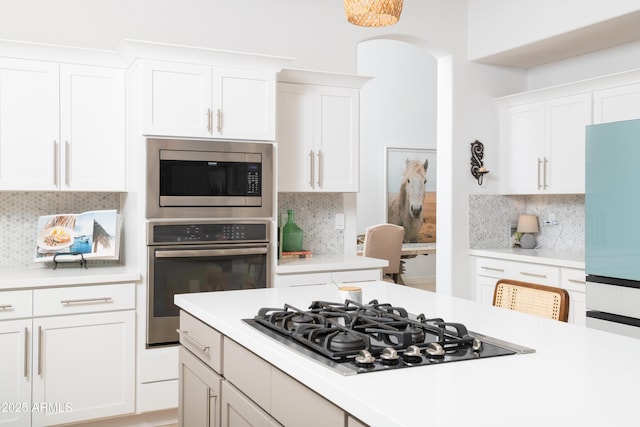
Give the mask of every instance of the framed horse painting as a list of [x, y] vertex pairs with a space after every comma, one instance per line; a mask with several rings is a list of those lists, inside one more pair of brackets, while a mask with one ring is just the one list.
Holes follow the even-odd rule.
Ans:
[[396, 148], [386, 147], [386, 183], [385, 193], [387, 222], [405, 227], [405, 243], [436, 243], [436, 181], [437, 161], [435, 149]]

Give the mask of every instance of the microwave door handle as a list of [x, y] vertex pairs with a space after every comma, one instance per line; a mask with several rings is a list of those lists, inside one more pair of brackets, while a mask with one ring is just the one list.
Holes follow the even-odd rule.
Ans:
[[226, 256], [241, 255], [259, 255], [267, 253], [267, 248], [232, 248], [230, 249], [182, 250], [178, 250], [158, 251], [154, 254], [156, 258], [173, 258], [196, 257]]

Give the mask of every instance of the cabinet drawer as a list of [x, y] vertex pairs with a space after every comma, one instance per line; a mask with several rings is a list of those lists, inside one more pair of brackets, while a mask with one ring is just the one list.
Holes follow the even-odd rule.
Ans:
[[312, 390], [274, 367], [272, 371], [271, 388], [271, 415], [279, 422], [285, 426], [298, 426], [315, 427], [344, 426], [345, 414], [342, 410]]
[[512, 264], [503, 260], [498, 259], [486, 258], [478, 258], [476, 264], [476, 274], [479, 276], [483, 276], [499, 278], [508, 278], [511, 274], [511, 268]]
[[558, 286], [560, 283], [560, 277], [559, 268], [551, 266], [545, 265], [526, 263], [513, 263], [514, 267], [513, 276], [509, 277], [516, 280], [551, 286]]
[[586, 278], [584, 270], [580, 269], [561, 268], [560, 274], [561, 278], [560, 286], [565, 289], [580, 292], [586, 292]]
[[33, 303], [33, 316], [45, 316], [123, 310], [135, 308], [135, 286], [131, 284], [110, 284], [106, 285], [85, 286], [34, 290]]
[[358, 270], [338, 271], [332, 273], [332, 278], [335, 282], [340, 283], [358, 282], [367, 281], [375, 281], [381, 279], [381, 269], [372, 269], [368, 270]]
[[179, 337], [180, 343], [213, 369], [218, 373], [222, 375], [222, 335], [216, 330], [190, 315], [184, 311], [180, 311], [180, 322]]
[[226, 379], [265, 410], [269, 411], [270, 403], [271, 366], [265, 361], [240, 345], [225, 336], [224, 341], [224, 374]]
[[32, 316], [32, 290], [25, 290], [23, 291], [8, 291], [0, 292], [0, 320], [23, 318]]
[[274, 286], [300, 286], [309, 285], [324, 284], [331, 283], [331, 273], [328, 272], [326, 273], [293, 274], [275, 275], [274, 282]]

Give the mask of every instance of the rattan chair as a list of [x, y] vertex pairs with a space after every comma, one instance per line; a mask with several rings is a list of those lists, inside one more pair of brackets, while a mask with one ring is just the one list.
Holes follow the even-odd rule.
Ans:
[[496, 284], [494, 292], [493, 303], [494, 306], [501, 307], [546, 318], [567, 322], [569, 309], [569, 295], [566, 290], [559, 288], [535, 284], [513, 280], [501, 279]]
[[399, 275], [401, 272], [401, 253], [404, 234], [404, 228], [393, 224], [385, 223], [368, 227], [365, 232], [365, 236], [363, 252], [363, 256], [368, 257], [388, 260], [388, 267], [383, 268], [383, 280], [399, 283]]

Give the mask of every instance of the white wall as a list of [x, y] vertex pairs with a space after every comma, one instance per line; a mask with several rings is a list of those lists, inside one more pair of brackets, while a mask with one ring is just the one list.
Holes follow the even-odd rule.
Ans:
[[361, 89], [360, 179], [360, 192], [357, 197], [358, 205], [368, 207], [358, 212], [358, 233], [364, 233], [366, 227], [386, 221], [385, 186], [385, 147], [436, 149], [437, 91], [437, 60], [421, 47], [403, 41], [383, 39], [364, 41], [358, 46], [357, 73], [375, 77]]
[[553, 86], [631, 70], [640, 69], [640, 42], [633, 42], [612, 48], [578, 56], [529, 69], [527, 75], [528, 79], [527, 90], [531, 90]]
[[[386, 221], [385, 151], [387, 147], [404, 148], [437, 149], [437, 59], [422, 47], [405, 41], [384, 39], [377, 39], [362, 42], [358, 45], [357, 62], [357, 73], [375, 77], [361, 89], [360, 128], [360, 191], [358, 195], [357, 232], [362, 235], [367, 227]], [[405, 262], [405, 276], [436, 277], [436, 256], [421, 256]]]

